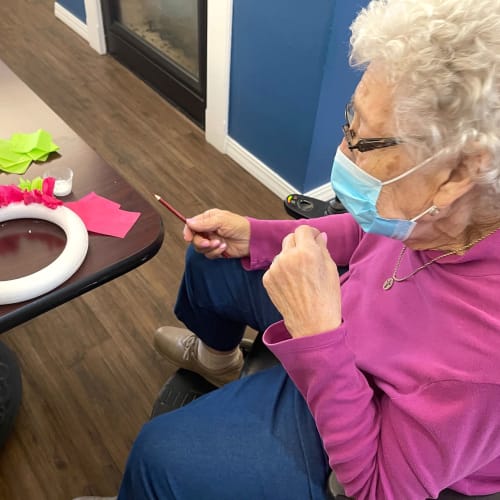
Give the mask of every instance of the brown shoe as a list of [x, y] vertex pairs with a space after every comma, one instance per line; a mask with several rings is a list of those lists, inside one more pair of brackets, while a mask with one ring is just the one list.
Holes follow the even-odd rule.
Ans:
[[199, 361], [198, 356], [198, 344], [200, 340], [195, 334], [186, 329], [169, 326], [163, 326], [156, 330], [154, 337], [154, 345], [156, 350], [170, 362], [177, 366], [197, 373], [214, 385], [218, 387], [230, 382], [239, 378], [241, 370], [243, 366], [243, 356], [240, 349], [237, 359], [228, 366], [224, 368], [215, 370], [208, 368]]

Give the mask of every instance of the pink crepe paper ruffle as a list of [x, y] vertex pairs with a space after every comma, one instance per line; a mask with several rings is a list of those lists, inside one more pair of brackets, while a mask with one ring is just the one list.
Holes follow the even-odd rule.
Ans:
[[24, 190], [15, 185], [0, 185], [0, 207], [4, 207], [12, 203], [18, 202], [22, 202], [26, 205], [33, 203], [38, 203], [53, 209], [63, 204], [61, 201], [53, 196], [53, 192], [55, 183], [55, 179], [51, 177], [43, 178], [42, 190], [35, 189], [31, 190]]

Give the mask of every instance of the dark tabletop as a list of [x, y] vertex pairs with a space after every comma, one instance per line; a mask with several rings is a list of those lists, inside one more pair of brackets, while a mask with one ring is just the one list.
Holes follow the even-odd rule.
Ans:
[[[121, 209], [142, 213], [124, 239], [89, 233], [89, 248], [83, 264], [71, 278], [54, 290], [30, 301], [8, 305], [0, 305], [0, 334], [9, 329], [135, 268], [148, 260], [158, 252], [163, 240], [163, 227], [159, 213], [153, 206], [155, 200], [147, 201], [114, 169], [101, 158], [57, 115], [20, 80], [4, 63], [0, 60], [0, 139], [7, 139], [15, 132], [30, 133], [41, 128], [49, 132], [60, 149], [44, 163], [33, 163], [22, 177], [30, 179], [41, 175], [48, 165], [63, 165], [71, 167], [74, 171], [73, 192], [62, 201], [74, 201], [93, 191], [102, 196], [121, 204]], [[66, 240], [65, 234], [59, 227], [44, 221], [26, 219], [9, 221], [0, 224], [0, 281], [5, 281], [33, 273], [51, 263], [63, 250]], [[0, 184], [17, 184], [20, 176], [0, 173]], [[106, 136], [106, 130], [103, 126], [102, 134]], [[99, 127], [97, 120], [95, 126]]]

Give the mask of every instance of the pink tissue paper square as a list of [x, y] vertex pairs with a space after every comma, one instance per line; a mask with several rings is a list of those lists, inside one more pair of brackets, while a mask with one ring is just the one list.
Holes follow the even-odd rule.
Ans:
[[124, 238], [141, 214], [138, 212], [131, 212], [120, 209], [120, 204], [92, 192], [77, 201], [64, 203], [64, 205], [76, 213], [83, 221], [88, 231], [121, 238]]

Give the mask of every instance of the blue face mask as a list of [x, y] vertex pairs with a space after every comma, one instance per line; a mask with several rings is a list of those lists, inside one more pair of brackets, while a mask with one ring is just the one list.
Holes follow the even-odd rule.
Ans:
[[432, 158], [428, 159], [402, 174], [392, 179], [382, 182], [364, 171], [348, 158], [339, 148], [334, 159], [331, 176], [333, 190], [347, 210], [348, 210], [365, 232], [383, 235], [394, 239], [405, 240], [409, 237], [415, 226], [418, 219], [435, 209], [434, 205], [410, 220], [400, 219], [387, 219], [380, 216], [376, 206], [382, 187], [401, 179], [428, 163]]

